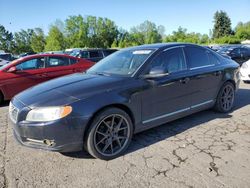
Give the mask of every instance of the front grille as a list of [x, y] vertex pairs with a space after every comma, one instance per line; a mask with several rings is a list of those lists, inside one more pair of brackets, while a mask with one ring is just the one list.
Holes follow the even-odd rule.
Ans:
[[17, 121], [19, 111], [10, 101], [9, 110], [9, 116], [12, 121], [16, 123]]

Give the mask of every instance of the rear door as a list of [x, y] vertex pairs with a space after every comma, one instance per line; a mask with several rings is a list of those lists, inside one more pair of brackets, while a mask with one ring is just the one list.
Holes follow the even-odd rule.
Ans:
[[193, 46], [186, 46], [185, 49], [190, 75], [190, 82], [189, 86], [193, 93], [192, 96], [192, 103], [191, 107], [200, 107], [208, 105], [213, 104], [219, 90], [222, 78], [223, 69], [219, 64], [219, 60], [216, 56], [216, 55], [209, 51], [204, 48]]
[[75, 71], [71, 61], [70, 58], [61, 56], [48, 56], [47, 59], [46, 64], [46, 68], [48, 79], [51, 79], [59, 77], [70, 74], [74, 73]]

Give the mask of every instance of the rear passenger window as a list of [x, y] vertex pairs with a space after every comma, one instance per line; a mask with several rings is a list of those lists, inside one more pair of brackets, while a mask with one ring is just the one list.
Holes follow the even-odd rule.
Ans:
[[230, 54], [233, 55], [240, 56], [241, 52], [240, 53], [240, 48], [236, 48], [232, 50]]
[[90, 53], [90, 58], [95, 58], [102, 57], [100, 53], [98, 52], [100, 51], [92, 51], [88, 52]]
[[80, 58], [89, 58], [89, 52], [87, 51], [82, 51], [80, 54]]
[[209, 60], [207, 51], [201, 48], [193, 47], [186, 47], [185, 49], [189, 65], [191, 69], [193, 69], [205, 66], [212, 65], [214, 64], [209, 61]]
[[105, 57], [117, 51], [118, 50], [104, 50], [103, 52]]
[[71, 65], [77, 63], [79, 61], [76, 59], [72, 59], [71, 57], [70, 62]]
[[208, 53], [209, 57], [210, 63], [216, 65], [216, 64], [220, 64], [219, 60], [218, 59], [215, 55], [210, 52]]
[[64, 66], [68, 66], [69, 64], [69, 59], [64, 57], [49, 57], [48, 62], [48, 67], [53, 67]]

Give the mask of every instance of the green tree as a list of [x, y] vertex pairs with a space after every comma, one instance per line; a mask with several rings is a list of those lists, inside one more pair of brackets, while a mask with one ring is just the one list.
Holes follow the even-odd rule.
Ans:
[[165, 38], [165, 42], [184, 42], [185, 37], [186, 39], [187, 33], [187, 29], [183, 28], [180, 26], [177, 31], [173, 31], [172, 34], [173, 35], [170, 35]]
[[110, 47], [117, 38], [118, 34], [118, 30], [117, 27], [114, 22], [106, 18], [96, 17], [92, 16], [88, 16], [86, 19], [86, 21], [88, 28], [88, 39], [87, 46], [90, 47], [101, 47], [106, 48]]
[[213, 43], [220, 44], [240, 44], [241, 42], [241, 40], [235, 36], [231, 35], [232, 36], [227, 36], [219, 38], [213, 40]]
[[42, 52], [44, 50], [46, 42], [45, 41], [45, 36], [43, 30], [40, 28], [35, 28], [33, 33], [31, 37], [31, 47], [34, 52]]
[[14, 44], [13, 39], [13, 34], [10, 32], [6, 30], [4, 26], [0, 25], [0, 50], [3, 50], [7, 52], [11, 52], [12, 49]]
[[199, 33], [193, 33], [195, 32], [188, 33], [186, 28], [179, 27], [177, 31], [173, 31], [172, 34], [167, 36], [164, 41], [167, 42], [184, 42], [200, 44], [207, 44], [209, 42], [209, 38], [207, 34], [203, 35]]
[[133, 36], [128, 32], [124, 30], [123, 32], [118, 35], [120, 36], [119, 39], [118, 46], [119, 48], [123, 48], [136, 45], [138, 44], [134, 42], [136, 41], [135, 40]]
[[14, 53], [19, 54], [25, 52], [33, 52], [32, 48], [31, 47], [31, 39], [34, 32], [34, 30], [33, 29], [29, 29], [25, 30], [22, 29], [21, 31], [17, 32], [14, 34], [15, 48], [13, 50]]
[[55, 26], [51, 26], [50, 30], [49, 31], [48, 35], [46, 39], [45, 51], [54, 51], [63, 50], [65, 47], [65, 43], [63, 33]]
[[236, 37], [242, 40], [250, 40], [250, 21], [245, 23], [240, 22], [236, 27], [235, 32]]
[[200, 43], [203, 44], [208, 44], [210, 40], [209, 36], [207, 34], [203, 34], [202, 36], [201, 34]]
[[[158, 32], [158, 29], [155, 23], [148, 21], [146, 21], [137, 26], [132, 28], [130, 33], [132, 37], [133, 43], [136, 45], [146, 44], [157, 43], [162, 42], [162, 38], [161, 33]], [[161, 31], [163, 30], [163, 26], [160, 26]]]
[[65, 27], [67, 41], [70, 47], [102, 47], [106, 48], [111, 47], [115, 40], [117, 40], [118, 32], [117, 26], [116, 26], [114, 22], [106, 18], [97, 17], [93, 16], [87, 16], [84, 18], [80, 15], [76, 16], [71, 16], [67, 19], [66, 20], [66, 29]]
[[78, 48], [85, 47], [85, 45], [87, 42], [88, 27], [83, 18], [81, 15], [77, 15], [79, 16], [70, 16], [65, 22], [65, 29], [67, 46], [71, 48]]
[[222, 11], [216, 11], [215, 15], [214, 16], [214, 23], [213, 34], [213, 38], [218, 38], [230, 35], [232, 34], [231, 23], [231, 21], [229, 17], [226, 12]]

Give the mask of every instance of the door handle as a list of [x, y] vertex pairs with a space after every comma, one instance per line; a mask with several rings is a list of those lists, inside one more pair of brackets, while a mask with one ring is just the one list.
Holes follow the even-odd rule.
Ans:
[[187, 77], [185, 78], [180, 80], [180, 83], [185, 84], [189, 82], [190, 80], [191, 79]]
[[217, 71], [213, 74], [216, 76], [220, 76], [222, 73], [222, 71]]
[[82, 70], [80, 69], [73, 69], [73, 73], [74, 72], [78, 73], [76, 72], [82, 72]]
[[41, 74], [38, 74], [39, 77], [45, 77], [49, 76], [45, 73]]

